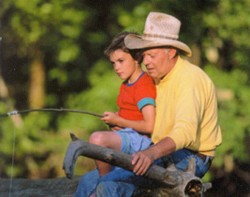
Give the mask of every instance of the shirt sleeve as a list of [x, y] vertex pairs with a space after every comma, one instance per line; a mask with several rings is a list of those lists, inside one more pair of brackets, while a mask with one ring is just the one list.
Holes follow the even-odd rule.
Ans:
[[152, 98], [144, 98], [140, 100], [137, 104], [138, 108], [141, 110], [144, 106], [148, 105], [152, 105], [155, 106], [155, 100]]
[[176, 146], [176, 149], [179, 149], [185, 147], [191, 146], [196, 141], [198, 130], [198, 126], [200, 122], [201, 116], [202, 103], [204, 99], [202, 94], [197, 86], [198, 85], [193, 84], [195, 81], [190, 80], [190, 81], [183, 83], [182, 91], [180, 91], [176, 97], [176, 104], [175, 123], [173, 128], [169, 134], [168, 136], [172, 138], [175, 142]]
[[149, 76], [145, 76], [145, 78], [138, 83], [136, 89], [135, 99], [138, 107], [141, 110], [144, 106], [149, 105], [154, 105], [155, 107], [156, 89], [156, 88], [153, 81]]

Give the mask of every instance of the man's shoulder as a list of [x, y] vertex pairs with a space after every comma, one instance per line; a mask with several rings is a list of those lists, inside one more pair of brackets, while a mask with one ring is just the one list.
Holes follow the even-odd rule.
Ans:
[[196, 65], [185, 59], [181, 59], [181, 61], [179, 61], [179, 66], [178, 64], [179, 70], [183, 71], [178, 74], [182, 74], [188, 77], [189, 75], [189, 77], [193, 77], [199, 75], [207, 75], [203, 69], [197, 65]]

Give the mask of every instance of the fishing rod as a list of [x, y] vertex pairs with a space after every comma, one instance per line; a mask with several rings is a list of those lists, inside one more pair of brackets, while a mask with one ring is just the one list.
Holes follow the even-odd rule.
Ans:
[[33, 112], [67, 112], [78, 113], [85, 114], [98, 117], [103, 117], [103, 115], [91, 112], [84, 110], [71, 109], [61, 108], [38, 108], [36, 109], [28, 109], [22, 110], [16, 111], [18, 110], [11, 111], [4, 114], [0, 114], [0, 118], [3, 117], [11, 116], [21, 114]]

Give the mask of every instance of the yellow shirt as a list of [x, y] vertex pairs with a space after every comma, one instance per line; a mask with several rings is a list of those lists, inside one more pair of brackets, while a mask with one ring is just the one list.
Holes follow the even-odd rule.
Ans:
[[222, 137], [220, 127], [218, 123], [217, 102], [216, 94], [214, 84], [203, 70], [198, 67], [179, 57], [174, 67], [169, 74], [168, 74], [156, 85], [157, 89], [156, 108], [156, 117], [154, 131], [152, 137], [153, 142], [156, 143], [165, 137], [170, 137], [176, 143], [176, 149], [186, 148], [206, 154], [204, 155], [214, 156], [216, 147], [222, 143]]

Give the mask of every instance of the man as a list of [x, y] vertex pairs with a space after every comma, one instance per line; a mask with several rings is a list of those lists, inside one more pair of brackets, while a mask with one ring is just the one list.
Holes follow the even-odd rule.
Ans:
[[207, 75], [198, 67], [183, 59], [180, 55], [183, 54], [190, 57], [192, 53], [187, 45], [178, 40], [180, 27], [181, 25], [180, 21], [174, 17], [163, 13], [151, 12], [148, 16], [145, 25], [144, 34], [141, 36], [136, 36], [130, 35], [125, 38], [125, 45], [130, 49], [144, 49], [144, 57], [143, 62], [147, 69], [149, 75], [155, 80], [157, 87], [156, 110], [156, 120], [152, 138], [154, 145], [148, 149], [134, 154], [132, 162], [134, 166], [134, 172], [138, 175], [143, 175], [147, 170], [154, 160], [161, 158], [168, 162], [173, 162], [179, 170], [186, 170], [188, 161], [193, 156], [196, 161], [196, 176], [203, 177], [208, 170], [215, 155], [215, 148], [222, 143], [221, 129], [218, 123], [217, 110], [217, 102], [215, 90], [213, 83]]
[[[143, 175], [148, 169], [153, 162], [165, 167], [174, 163], [177, 169], [185, 171], [188, 166], [188, 161], [194, 157], [196, 164], [195, 175], [202, 178], [208, 170], [215, 155], [216, 147], [220, 145], [222, 141], [221, 131], [218, 123], [217, 106], [217, 102], [214, 84], [206, 74], [198, 67], [183, 59], [181, 55], [190, 56], [192, 55], [190, 48], [184, 43], [178, 40], [181, 23], [177, 18], [163, 13], [155, 12], [151, 12], [147, 17], [144, 30], [144, 34], [140, 36], [132, 35], [125, 36], [125, 46], [130, 49], [138, 49], [143, 50], [143, 62], [147, 69], [148, 73], [155, 81], [157, 90], [156, 105], [156, 119], [152, 137], [153, 145], [148, 149], [138, 152], [133, 155], [132, 164], [134, 165], [133, 172], [137, 175]], [[138, 185], [134, 178], [138, 178], [143, 176], [133, 176], [133, 178], [115, 179], [114, 173], [109, 175], [110, 179], [106, 179], [97, 185], [95, 195], [96, 197], [107, 196], [129, 196], [136, 190]], [[122, 174], [122, 169], [119, 170], [115, 174]]]

